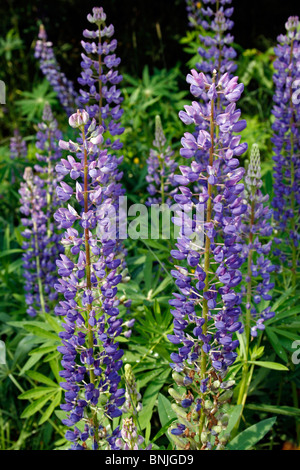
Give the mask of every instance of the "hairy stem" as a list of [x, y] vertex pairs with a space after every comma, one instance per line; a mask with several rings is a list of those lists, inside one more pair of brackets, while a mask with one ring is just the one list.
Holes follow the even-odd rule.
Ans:
[[[204, 266], [204, 270], [206, 274], [205, 282], [205, 286], [203, 292], [207, 292], [209, 290], [209, 286], [210, 256], [210, 244], [211, 246], [210, 238], [206, 235], [205, 245]], [[211, 145], [209, 157], [209, 165], [212, 166], [213, 164], [214, 150], [214, 135], [215, 131], [214, 112], [214, 100], [211, 100], [210, 130], [211, 141]], [[212, 212], [212, 185], [208, 183], [208, 193], [209, 197], [207, 203], [207, 214], [206, 221], [207, 223], [211, 222]], [[205, 335], [207, 334], [208, 312], [209, 311], [208, 304], [208, 300], [203, 297], [203, 317], [205, 322], [202, 328], [203, 334]], [[207, 356], [202, 347], [201, 352], [201, 381], [206, 378], [207, 366]], [[203, 430], [205, 418], [204, 409], [204, 394], [201, 392], [202, 410], [199, 423], [199, 441], [201, 447], [201, 434]], [[215, 81], [215, 75], [214, 78]]]
[[[82, 136], [84, 151], [84, 212], [87, 213], [88, 211], [88, 164], [87, 151], [85, 143], [86, 142], [85, 135], [84, 126], [82, 126]], [[86, 285], [88, 290], [92, 290], [91, 275], [91, 259], [90, 255], [89, 234], [89, 229], [85, 227], [84, 232], [85, 247], [86, 259]], [[89, 323], [89, 314], [92, 309], [92, 305], [88, 303], [87, 308], [87, 316], [86, 321], [88, 332], [88, 345], [89, 349], [94, 349], [94, 339], [92, 327]], [[98, 443], [98, 428], [97, 409], [93, 413], [93, 421], [95, 432], [95, 438]], [[95, 385], [95, 376], [94, 371], [91, 367], [89, 371], [90, 375], [90, 382]]]

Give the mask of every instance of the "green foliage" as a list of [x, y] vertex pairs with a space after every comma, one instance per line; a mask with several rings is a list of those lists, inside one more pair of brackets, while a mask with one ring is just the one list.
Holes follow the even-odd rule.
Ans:
[[42, 113], [46, 103], [52, 105], [56, 103], [56, 93], [52, 90], [50, 84], [45, 78], [44, 81], [40, 83], [33, 88], [32, 92], [24, 91], [20, 93], [21, 97], [20, 99], [16, 101], [16, 105], [20, 112], [22, 116], [26, 117], [27, 121], [33, 121], [37, 122], [41, 119]]
[[[61, 356], [57, 349], [60, 344], [61, 319], [55, 316], [52, 311], [42, 317], [32, 319], [27, 316], [25, 306], [18, 190], [25, 166], [36, 164], [33, 136], [46, 101], [58, 109], [56, 95], [46, 80], [43, 80], [32, 60], [32, 50], [27, 50], [15, 24], [0, 40], [0, 62], [8, 92], [6, 109], [0, 107], [0, 117], [3, 121], [0, 145], [0, 399], [0, 450], [49, 449], [66, 449], [65, 428], [60, 421], [66, 414], [58, 408], [63, 399], [59, 373]], [[291, 287], [290, 268], [284, 265], [273, 291], [272, 309], [276, 312], [275, 317], [265, 322], [266, 328], [250, 346], [249, 377], [250, 382], [246, 406], [236, 405], [243, 368], [247, 359], [244, 334], [237, 334], [240, 343], [237, 360], [228, 373], [226, 380], [236, 380], [232, 401], [225, 406], [230, 419], [225, 433], [230, 436], [227, 450], [276, 448], [281, 449], [285, 440], [296, 440], [295, 421], [300, 419], [296, 390], [300, 388], [300, 369], [292, 363], [293, 343], [299, 341], [300, 315], [296, 290]], [[131, 338], [122, 337], [118, 338], [125, 352], [123, 362], [131, 365], [143, 406], [136, 419], [138, 431], [144, 435], [146, 443], [152, 442], [154, 449], [175, 449], [176, 440], [167, 432], [177, 417], [168, 389], [174, 386], [170, 365], [170, 355], [175, 349], [166, 336], [173, 330], [173, 319], [168, 302], [176, 287], [170, 273], [170, 252], [175, 240], [153, 240], [125, 241], [128, 252], [127, 262], [131, 278], [128, 284], [120, 284], [119, 293], [133, 300], [129, 318], [136, 318]], [[146, 198], [146, 162], [154, 138], [155, 116], [160, 115], [167, 140], [174, 150], [178, 163], [182, 162], [179, 156], [180, 139], [187, 129], [177, 116], [185, 104], [190, 104], [185, 76], [198, 61], [199, 30], [188, 31], [180, 43], [190, 58], [186, 65], [179, 63], [174, 67], [159, 69], [144, 65], [142, 75], [138, 77], [124, 73], [122, 89], [124, 97], [122, 123], [126, 129], [121, 138], [124, 145], [123, 181], [130, 203], [144, 202]], [[246, 87], [239, 105], [248, 124], [242, 138], [251, 147], [254, 142], [259, 145], [262, 159], [263, 191], [272, 197], [272, 120], [271, 113], [273, 89], [273, 50], [243, 49], [235, 45], [238, 52], [238, 78]], [[9, 140], [14, 128], [20, 128], [29, 146], [28, 160], [24, 161], [11, 160], [9, 152]], [[66, 60], [73, 46], [66, 43], [59, 53]], [[59, 114], [57, 119], [66, 126], [66, 115]], [[121, 423], [118, 419], [109, 424], [114, 428]], [[68, 130], [65, 134], [64, 139], [73, 138]], [[121, 385], [125, 386], [123, 370]], [[247, 155], [243, 163], [247, 166]]]

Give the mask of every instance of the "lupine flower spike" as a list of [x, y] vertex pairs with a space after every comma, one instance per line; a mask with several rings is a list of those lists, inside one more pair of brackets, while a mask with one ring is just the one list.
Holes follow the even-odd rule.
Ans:
[[[236, 105], [243, 90], [243, 85], [238, 84], [238, 78], [229, 79], [228, 72], [217, 79], [217, 72], [210, 77], [192, 70], [186, 79], [194, 96], [207, 95], [203, 98], [208, 104], [207, 109], [194, 101], [180, 116], [184, 123], [196, 125], [209, 118], [210, 126], [209, 132], [200, 129], [196, 137], [187, 132], [182, 140], [181, 156], [193, 161], [188, 165], [179, 167], [181, 174], [176, 177], [181, 194], [175, 195], [174, 199], [183, 211], [196, 209], [197, 214], [192, 217], [178, 213], [173, 222], [181, 228], [175, 249], [170, 252], [178, 264], [171, 272], [179, 291], [170, 302], [174, 319], [174, 334], [167, 337], [179, 349], [171, 355], [174, 380], [186, 389], [185, 393], [179, 395], [175, 390], [170, 391], [178, 404], [173, 405], [178, 417], [178, 424], [171, 429], [177, 448], [196, 449], [223, 448], [224, 440], [218, 437], [228, 421], [222, 410], [222, 406], [230, 397], [233, 383], [225, 380], [229, 365], [233, 364], [237, 356], [235, 350], [239, 343], [233, 336], [242, 326], [239, 320], [241, 298], [236, 290], [243, 277], [239, 269], [243, 261], [240, 256], [241, 246], [239, 232], [243, 214], [247, 208], [243, 201], [244, 184], [240, 183], [245, 171], [239, 167], [238, 157], [246, 151], [247, 145], [240, 142], [241, 136], [237, 134], [245, 128], [246, 122], [239, 119], [241, 114]], [[216, 104], [220, 95], [225, 97], [229, 104], [224, 111], [218, 111]], [[194, 161], [199, 149], [209, 153], [208, 161]], [[188, 187], [196, 181], [200, 189], [195, 193]]]
[[[122, 281], [122, 274], [117, 272], [122, 261], [116, 257], [116, 238], [112, 237], [110, 226], [104, 223], [103, 214], [108, 210], [109, 200], [106, 196], [108, 188], [106, 184], [107, 168], [110, 158], [106, 150], [99, 150], [103, 143], [103, 126], [97, 126], [94, 118], [86, 130], [86, 126], [90, 121], [90, 117], [85, 110], [79, 110], [69, 118], [69, 124], [80, 132], [82, 144], [60, 141], [60, 146], [75, 154], [57, 166], [57, 171], [65, 176], [70, 174], [71, 180], [76, 181], [76, 189], [65, 182], [58, 190], [58, 196], [64, 203], [73, 199], [73, 205], [69, 201], [67, 208], [61, 208], [56, 212], [55, 217], [65, 230], [62, 242], [68, 251], [57, 263], [60, 278], [56, 289], [64, 295], [65, 300], [60, 302], [55, 311], [64, 317], [63, 331], [60, 335], [63, 345], [57, 349], [63, 354], [62, 364], [64, 369], [60, 374], [65, 381], [60, 384], [65, 390], [65, 403], [60, 407], [67, 412], [67, 418], [62, 422], [71, 428], [65, 436], [72, 442], [71, 449], [116, 449], [115, 442], [119, 434], [119, 427], [110, 434], [108, 426], [111, 419], [121, 415], [121, 408], [125, 401], [125, 390], [119, 387], [123, 352], [119, 347], [117, 338], [122, 332], [122, 320], [119, 316], [119, 307], [120, 302], [117, 298], [117, 285]], [[84, 431], [79, 431], [76, 425], [80, 420], [85, 424]], [[98, 236], [97, 224], [102, 224], [101, 238]]]
[[81, 66], [82, 70], [81, 76], [78, 80], [81, 86], [86, 87], [80, 90], [80, 102], [86, 109], [91, 119], [95, 118], [99, 125], [103, 126], [104, 130], [104, 144], [105, 148], [111, 147], [114, 151], [123, 147], [118, 137], [124, 132], [124, 128], [120, 126], [120, 121], [123, 111], [120, 105], [123, 100], [121, 93], [117, 86], [122, 80], [122, 76], [118, 73], [117, 68], [120, 63], [120, 59], [116, 56], [115, 52], [117, 45], [116, 39], [112, 39], [114, 32], [114, 28], [112, 24], [106, 27], [106, 15], [102, 8], [95, 7], [87, 17], [88, 21], [96, 28], [93, 30], [83, 30], [83, 37], [89, 40], [81, 42], [83, 49]]
[[14, 135], [10, 140], [10, 157], [13, 159], [25, 159], [27, 156], [27, 148], [26, 143], [22, 138], [18, 129], [14, 129]]
[[196, 66], [198, 70], [207, 73], [211, 73], [217, 69], [218, 77], [227, 72], [232, 76], [237, 67], [234, 61], [237, 55], [231, 44], [233, 43], [234, 38], [230, 32], [235, 24], [231, 19], [234, 9], [231, 5], [232, 0], [204, 0], [200, 2], [193, 0], [187, 0], [187, 9], [191, 26], [201, 26], [205, 33], [199, 35], [201, 45], [197, 51], [202, 59]]
[[68, 116], [75, 111], [78, 95], [72, 82], [66, 78], [65, 74], [61, 70], [54, 53], [52, 42], [47, 40], [47, 34], [44, 25], [40, 24], [38, 39], [35, 46], [35, 58], [39, 60], [40, 69], [51, 85], [56, 93], [59, 100], [63, 108], [66, 112]]
[[41, 164], [35, 165], [36, 175], [31, 168], [26, 168], [24, 175], [24, 180], [19, 191], [21, 198], [21, 211], [24, 216], [21, 220], [25, 230], [21, 233], [26, 240], [22, 246], [24, 250], [23, 259], [23, 266], [24, 270], [27, 312], [31, 316], [36, 316], [39, 312], [44, 313], [49, 311], [49, 304], [57, 299], [57, 294], [53, 286], [57, 280], [56, 267], [56, 260], [63, 249], [59, 242], [60, 238], [59, 227], [55, 228], [53, 214], [58, 204], [55, 191], [59, 178], [54, 172], [54, 165], [57, 159], [62, 155], [56, 141], [62, 136], [57, 127], [57, 123], [52, 114], [50, 107], [46, 105], [43, 114], [42, 122], [38, 126], [36, 146], [39, 152], [35, 155]]
[[248, 316], [246, 320], [246, 335], [249, 336], [252, 317], [255, 322], [251, 329], [251, 336], [257, 336], [257, 329], [264, 330], [264, 321], [271, 318], [275, 315], [270, 306], [262, 309], [260, 307], [261, 301], [271, 301], [272, 297], [270, 293], [275, 284], [271, 280], [271, 274], [275, 269], [275, 267], [268, 258], [272, 245], [272, 241], [264, 242], [269, 239], [273, 230], [271, 223], [272, 211], [269, 207], [268, 203], [269, 199], [269, 195], [263, 195], [260, 189], [262, 185], [261, 175], [260, 154], [258, 146], [254, 144], [251, 150], [250, 161], [245, 181], [245, 198], [248, 208], [247, 212], [243, 213], [243, 218], [241, 230], [243, 239], [246, 241], [243, 247], [243, 256], [248, 266], [246, 281], [247, 288], [243, 290], [246, 300], [246, 308]]
[[166, 145], [166, 139], [163, 130], [160, 116], [156, 116], [155, 123], [155, 140], [152, 142], [155, 149], [151, 149], [149, 158], [147, 160], [148, 173], [145, 180], [149, 183], [147, 190], [150, 196], [145, 205], [171, 203], [172, 201], [172, 196], [176, 183], [174, 179], [174, 173], [178, 165], [173, 158], [174, 153], [169, 146]]
[[[102, 8], [95, 7], [87, 17], [89, 23], [94, 26], [93, 30], [83, 30], [83, 36], [88, 40], [80, 42], [85, 52], [81, 54], [82, 60], [81, 65], [82, 69], [81, 76], [78, 81], [81, 86], [79, 101], [86, 108], [90, 121], [85, 126], [89, 126], [93, 118], [97, 124], [103, 128], [103, 147], [109, 150], [109, 154], [102, 168], [102, 184], [106, 186], [106, 190], [102, 192], [102, 198], [107, 200], [107, 204], [102, 203], [99, 215], [103, 220], [99, 225], [101, 231], [101, 223], [105, 233], [108, 222], [120, 228], [122, 222], [123, 212], [119, 205], [119, 198], [126, 193], [120, 183], [123, 173], [118, 169], [123, 160], [123, 156], [117, 156], [112, 153], [121, 149], [123, 145], [118, 137], [125, 131], [120, 122], [123, 111], [121, 105], [123, 98], [117, 86], [122, 80], [122, 76], [118, 72], [117, 68], [121, 61], [116, 55], [117, 40], [111, 38], [114, 34], [114, 28], [112, 24], [106, 26], [106, 15]], [[122, 282], [129, 280], [125, 259], [127, 253], [122, 242], [118, 237], [118, 230], [115, 234], [118, 256], [122, 261], [118, 270], [123, 273]], [[97, 158], [97, 152], [101, 151], [99, 144], [95, 149], [96, 155], [88, 155], [91, 160]], [[124, 307], [130, 308], [131, 301], [123, 298]], [[107, 233], [103, 237], [108, 238]]]
[[290, 17], [286, 24], [286, 34], [278, 36], [278, 44], [274, 51], [277, 57], [274, 63], [275, 73], [273, 77], [275, 85], [274, 104], [272, 112], [275, 118], [272, 128], [274, 132], [272, 140], [274, 153], [274, 197], [272, 202], [274, 210], [274, 218], [277, 235], [274, 240], [278, 247], [274, 250], [274, 254], [279, 257], [281, 264], [286, 265], [292, 274], [292, 284], [295, 288], [298, 268], [298, 251], [300, 235], [299, 228], [300, 200], [300, 132], [299, 128], [300, 112], [300, 69], [299, 65], [300, 57], [300, 46], [299, 17]]

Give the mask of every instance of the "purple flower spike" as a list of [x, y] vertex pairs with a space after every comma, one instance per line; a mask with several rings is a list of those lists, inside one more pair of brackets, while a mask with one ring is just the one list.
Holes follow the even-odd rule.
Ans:
[[[230, 7], [231, 0], [222, 0], [217, 2], [214, 0], [206, 0], [201, 2], [194, 0], [186, 0], [189, 23], [190, 27], [197, 28], [202, 27], [206, 34], [200, 34], [199, 37], [201, 43], [201, 47], [199, 47], [198, 52], [202, 60], [197, 65], [197, 69], [203, 72], [212, 74], [215, 69], [220, 77], [227, 72], [230, 74], [234, 73], [237, 67], [234, 61], [237, 55], [232, 45], [234, 39], [230, 32], [234, 25], [231, 17], [235, 8]], [[210, 98], [210, 92], [207, 97]]]
[[[60, 335], [63, 344], [58, 349], [62, 354], [62, 377], [66, 380], [60, 384], [65, 391], [65, 403], [61, 407], [68, 412], [64, 423], [69, 427], [84, 419], [86, 424], [84, 433], [73, 434], [68, 431], [65, 437], [72, 442], [71, 449], [117, 449], [117, 439], [121, 437], [119, 427], [113, 433], [109, 433], [109, 420], [120, 416], [122, 407], [126, 399], [124, 395], [125, 390], [119, 388], [123, 352], [119, 347], [117, 339], [122, 332], [122, 320], [119, 316], [120, 301], [117, 296], [117, 286], [126, 274], [124, 267], [124, 253], [120, 254], [119, 249], [117, 228], [110, 221], [118, 220], [116, 200], [119, 194], [123, 194], [120, 185], [116, 183], [118, 174], [117, 159], [99, 146], [104, 142], [98, 137], [103, 135], [104, 128], [92, 122], [87, 129], [87, 123], [91, 121], [88, 113], [83, 109], [70, 116], [69, 123], [81, 134], [77, 144], [60, 141], [60, 146], [76, 153], [57, 165], [58, 172], [67, 176], [74, 171], [76, 175], [76, 184], [61, 182], [56, 193], [62, 202], [69, 200], [68, 207], [57, 210], [55, 218], [66, 229], [61, 243], [66, 247], [66, 254], [61, 255], [57, 263], [59, 279], [55, 287], [65, 298], [56, 307], [56, 314], [64, 317], [63, 326], [64, 330]], [[76, 209], [71, 205], [76, 203]]]
[[14, 135], [10, 140], [10, 157], [13, 159], [25, 159], [27, 156], [27, 147], [25, 142], [22, 138], [18, 129], [14, 129]]
[[[198, 78], [203, 85], [203, 104], [194, 102], [186, 110], [196, 129], [195, 135], [186, 133], [182, 142], [186, 158], [191, 161], [189, 166], [179, 167], [184, 180], [179, 188], [182, 194], [174, 197], [181, 210], [187, 205], [190, 212], [180, 219], [174, 216], [174, 221], [180, 228], [176, 249], [172, 251], [172, 256], [176, 261], [175, 269], [171, 273], [180, 292], [171, 301], [174, 329], [169, 338], [172, 344], [178, 345], [178, 351], [171, 354], [173, 377], [178, 385], [185, 384], [187, 391], [183, 396], [174, 391], [170, 392], [177, 402], [174, 408], [180, 418], [186, 417], [190, 424], [189, 429], [178, 426], [169, 431], [178, 448], [207, 449], [210, 436], [219, 436], [223, 426], [211, 426], [215, 415], [220, 420], [224, 419], [221, 404], [231, 397], [229, 390], [220, 395], [220, 388], [228, 369], [234, 362], [237, 356], [235, 350], [239, 344], [233, 334], [240, 329], [241, 297], [237, 290], [242, 278], [240, 268], [244, 260], [241, 255], [240, 234], [242, 216], [247, 209], [242, 196], [244, 186], [241, 182], [245, 171], [240, 166], [237, 158], [231, 164], [233, 155], [240, 155], [248, 146], [240, 143], [240, 136], [234, 134], [245, 127], [245, 121], [239, 121], [240, 111], [236, 109], [236, 98], [240, 95], [242, 88], [236, 77], [229, 81], [227, 73], [218, 78], [216, 72], [210, 77], [193, 71], [193, 80], [188, 76], [191, 92]], [[227, 104], [224, 110], [216, 104], [227, 93]], [[217, 441], [216, 448], [221, 450], [222, 444]], [[196, 214], [191, 214], [191, 209], [196, 209]], [[186, 122], [185, 116], [181, 114], [182, 121]]]
[[54, 288], [57, 278], [55, 261], [63, 250], [60, 244], [60, 226], [55, 227], [53, 218], [53, 214], [59, 203], [56, 194], [55, 189], [60, 179], [54, 172], [54, 164], [61, 156], [61, 152], [56, 142], [61, 138], [61, 133], [58, 128], [57, 123], [52, 114], [50, 106], [46, 105], [44, 109], [42, 121], [38, 126], [36, 146], [38, 151], [36, 157], [40, 163], [34, 166], [35, 174], [31, 168], [25, 169], [24, 180], [19, 191], [21, 198], [21, 206], [20, 210], [25, 217], [21, 220], [24, 227], [23, 236], [26, 240], [23, 245], [25, 251], [23, 255], [23, 263], [25, 282], [25, 299], [28, 307], [27, 311], [30, 316], [35, 316], [39, 313], [49, 312], [51, 302], [57, 299], [57, 294]]
[[82, 34], [87, 41], [83, 40], [81, 43], [85, 53], [81, 53], [82, 60], [81, 65], [82, 69], [81, 76], [78, 80], [79, 84], [83, 87], [80, 91], [80, 96], [79, 100], [81, 107], [85, 107], [91, 119], [95, 118], [99, 125], [103, 126], [104, 130], [103, 134], [105, 147], [117, 150], [122, 148], [122, 144], [118, 137], [125, 131], [120, 122], [123, 112], [121, 105], [123, 98], [117, 87], [122, 80], [122, 76], [118, 73], [117, 68], [120, 63], [120, 59], [116, 56], [115, 51], [117, 47], [117, 43], [116, 39], [111, 39], [114, 33], [114, 29], [113, 25], [106, 26], [106, 16], [102, 8], [95, 7], [87, 17], [88, 21], [96, 27], [92, 31], [86, 30]]
[[275, 86], [273, 113], [275, 120], [272, 126], [273, 134], [272, 138], [274, 155], [273, 159], [274, 195], [273, 202], [275, 227], [278, 233], [274, 255], [279, 257], [280, 264], [287, 267], [287, 271], [292, 274], [292, 285], [296, 288], [296, 276], [300, 266], [297, 260], [300, 237], [299, 222], [300, 208], [300, 161], [299, 157], [300, 147], [300, 132], [299, 128], [300, 112], [300, 69], [299, 65], [300, 57], [299, 17], [290, 17], [286, 24], [286, 35], [278, 36], [278, 44], [274, 51], [277, 57], [274, 63], [275, 72], [273, 79]]
[[174, 152], [171, 150], [170, 146], [166, 146], [166, 141], [161, 122], [160, 116], [156, 116], [155, 123], [155, 140], [152, 142], [155, 149], [151, 149], [149, 158], [147, 160], [147, 165], [148, 173], [145, 180], [149, 183], [147, 190], [150, 196], [145, 204], [149, 206], [152, 204], [163, 204], [165, 203], [170, 204], [172, 200], [171, 197], [174, 192], [171, 188], [176, 185], [174, 178], [174, 173], [177, 167], [177, 163], [173, 159]]

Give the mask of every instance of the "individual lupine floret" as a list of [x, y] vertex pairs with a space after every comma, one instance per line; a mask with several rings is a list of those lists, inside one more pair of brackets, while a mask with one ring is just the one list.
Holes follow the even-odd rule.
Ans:
[[27, 156], [27, 148], [25, 140], [22, 137], [18, 129], [14, 129], [14, 135], [10, 140], [10, 157], [13, 159], [25, 159]]
[[44, 25], [41, 24], [39, 30], [38, 39], [35, 46], [35, 58], [39, 60], [40, 69], [51, 85], [56, 93], [59, 100], [63, 108], [66, 112], [68, 116], [75, 111], [78, 95], [74, 88], [72, 81], [68, 80], [64, 73], [61, 70], [54, 53], [52, 42], [48, 41]]
[[274, 153], [274, 193], [273, 202], [275, 227], [278, 232], [278, 236], [274, 240], [278, 247], [274, 252], [282, 264], [286, 264], [292, 275], [292, 285], [296, 287], [296, 278], [298, 266], [297, 253], [299, 242], [300, 186], [300, 132], [299, 128], [300, 112], [299, 88], [300, 84], [300, 69], [299, 65], [300, 55], [300, 46], [299, 17], [290, 17], [286, 23], [286, 34], [278, 36], [278, 44], [274, 51], [277, 57], [274, 63], [275, 72], [273, 79], [275, 85], [274, 104], [272, 112], [275, 118], [272, 128], [274, 132], [272, 140]]
[[[57, 264], [60, 278], [56, 288], [65, 298], [56, 308], [56, 314], [64, 317], [63, 326], [64, 330], [60, 335], [63, 345], [57, 349], [63, 354], [62, 365], [64, 370], [59, 374], [66, 380], [60, 384], [65, 391], [65, 403], [60, 407], [67, 412], [67, 418], [62, 422], [71, 428], [82, 420], [85, 424], [85, 433], [68, 431], [65, 437], [72, 442], [71, 449], [86, 449], [111, 448], [119, 434], [118, 427], [113, 432], [109, 440], [105, 438], [109, 420], [121, 415], [121, 408], [125, 401], [125, 390], [119, 387], [120, 379], [119, 371], [122, 366], [121, 358], [123, 353], [116, 338], [122, 333], [122, 320], [119, 316], [119, 306], [120, 302], [117, 298], [117, 285], [122, 281], [122, 275], [116, 272], [122, 261], [116, 257], [117, 236], [107, 218], [110, 207], [110, 194], [116, 190], [115, 183], [108, 184], [109, 179], [108, 174], [118, 170], [113, 158], [106, 150], [98, 150], [103, 143], [103, 126], [97, 126], [94, 118], [86, 131], [86, 125], [91, 121], [87, 111], [79, 110], [69, 118], [69, 124], [80, 132], [82, 143], [60, 141], [60, 147], [76, 154], [75, 158], [70, 155], [57, 166], [57, 172], [69, 176], [76, 182], [75, 187], [61, 183], [62, 193], [58, 188], [58, 197], [65, 202], [74, 199], [74, 204], [57, 210], [55, 218], [65, 230], [62, 242], [68, 249], [68, 256], [63, 254]], [[101, 237], [98, 230], [100, 225]]]
[[101, 7], [95, 7], [87, 17], [88, 21], [95, 26], [95, 30], [83, 30], [83, 37], [89, 40], [81, 42], [83, 49], [81, 66], [82, 70], [81, 76], [78, 80], [80, 85], [85, 88], [80, 90], [81, 95], [79, 101], [85, 108], [89, 114], [91, 119], [95, 118], [98, 123], [104, 128], [104, 144], [105, 148], [111, 147], [114, 151], [123, 147], [118, 137], [125, 131], [121, 126], [120, 121], [123, 111], [120, 105], [123, 100], [121, 93], [117, 86], [122, 81], [122, 76], [118, 73], [117, 68], [120, 63], [120, 59], [116, 56], [115, 52], [117, 45], [117, 40], [111, 38], [114, 34], [114, 28], [112, 24], [106, 27], [106, 15]]
[[27, 311], [30, 316], [34, 316], [40, 312], [44, 313], [50, 311], [50, 304], [58, 298], [53, 285], [57, 282], [56, 261], [62, 251], [59, 229], [54, 226], [53, 214], [58, 204], [55, 191], [59, 179], [54, 172], [54, 164], [62, 156], [57, 141], [62, 135], [52, 114], [50, 106], [46, 105], [43, 113], [42, 122], [37, 125], [39, 129], [36, 136], [37, 158], [40, 164], [34, 166], [35, 174], [31, 168], [25, 169], [24, 180], [19, 191], [21, 198], [21, 212], [27, 217], [20, 219], [25, 229], [22, 234], [26, 241], [22, 246], [24, 250], [23, 259], [24, 276], [26, 280], [25, 285], [25, 300], [28, 307]]
[[170, 204], [172, 201], [172, 195], [174, 191], [174, 186], [176, 186], [174, 178], [174, 173], [178, 165], [172, 157], [174, 156], [174, 152], [169, 145], [166, 145], [166, 139], [163, 130], [160, 116], [156, 116], [155, 123], [155, 139], [153, 142], [154, 149], [150, 149], [150, 155], [147, 161], [147, 165], [148, 173], [145, 180], [149, 183], [147, 190], [150, 195], [145, 204], [149, 206], [152, 204], [163, 204], [165, 203]]
[[[248, 209], [243, 215], [243, 219], [241, 229], [242, 237], [244, 240], [242, 255], [248, 267], [246, 277], [246, 286], [242, 289], [246, 302], [246, 312], [245, 329], [248, 345], [250, 342], [250, 331], [252, 336], [257, 336], [257, 329], [262, 330], [265, 328], [264, 321], [270, 319], [275, 315], [270, 306], [261, 309], [260, 304], [264, 301], [271, 301], [272, 297], [270, 293], [275, 284], [271, 280], [271, 274], [275, 269], [275, 267], [268, 258], [270, 254], [273, 242], [265, 240], [270, 240], [273, 230], [271, 223], [272, 211], [268, 206], [269, 195], [263, 195], [260, 189], [262, 185], [261, 174], [260, 154], [258, 146], [254, 144], [251, 150], [249, 165], [245, 179], [245, 199]], [[251, 326], [253, 319], [255, 324]]]
[[234, 9], [231, 5], [232, 0], [222, 0], [218, 1], [212, 0], [204, 0], [201, 4], [201, 8], [195, 8], [197, 15], [197, 23], [205, 30], [207, 34], [200, 34], [199, 38], [201, 42], [201, 47], [197, 50], [202, 59], [197, 65], [197, 69], [205, 73], [211, 73], [217, 69], [218, 77], [227, 72], [231, 75], [236, 70], [237, 66], [234, 61], [237, 55], [232, 45], [234, 39], [230, 32], [235, 24], [231, 19]]
[[[230, 398], [233, 384], [223, 381], [229, 366], [233, 364], [237, 356], [235, 350], [239, 343], [232, 335], [240, 330], [241, 298], [236, 289], [243, 277], [240, 270], [243, 260], [241, 256], [242, 245], [239, 233], [243, 214], [247, 208], [243, 201], [244, 186], [241, 182], [245, 170], [239, 167], [239, 157], [247, 150], [247, 144], [241, 143], [241, 137], [235, 134], [241, 132], [246, 126], [246, 122], [240, 119], [241, 114], [236, 105], [243, 90], [243, 85], [238, 83], [238, 77], [230, 78], [228, 72], [216, 80], [217, 72], [210, 77], [192, 70], [187, 78], [191, 92], [195, 97], [204, 96], [204, 104], [200, 105], [195, 101], [180, 116], [184, 123], [198, 126], [202, 120], [209, 119], [209, 132], [200, 129], [196, 136], [186, 132], [182, 141], [181, 156], [192, 160], [190, 165], [179, 167], [182, 175], [175, 175], [181, 193], [173, 197], [180, 209], [173, 222], [180, 227], [176, 248], [170, 252], [178, 264], [171, 273], [179, 290], [170, 301], [174, 318], [174, 334], [168, 336], [170, 341], [178, 346], [178, 351], [171, 354], [171, 366], [177, 375], [176, 380], [186, 387], [186, 392], [175, 399], [182, 405], [177, 410], [179, 425], [170, 431], [175, 436], [179, 448], [206, 449], [212, 445], [210, 435], [215, 436], [214, 446], [218, 449], [223, 447], [218, 438], [225, 420], [221, 404]], [[217, 101], [224, 95], [229, 104], [224, 111], [218, 108]], [[208, 158], [195, 161], [198, 150], [208, 153]], [[198, 191], [193, 192], [190, 186], [197, 183]], [[197, 212], [191, 218], [189, 214], [194, 208]]]

